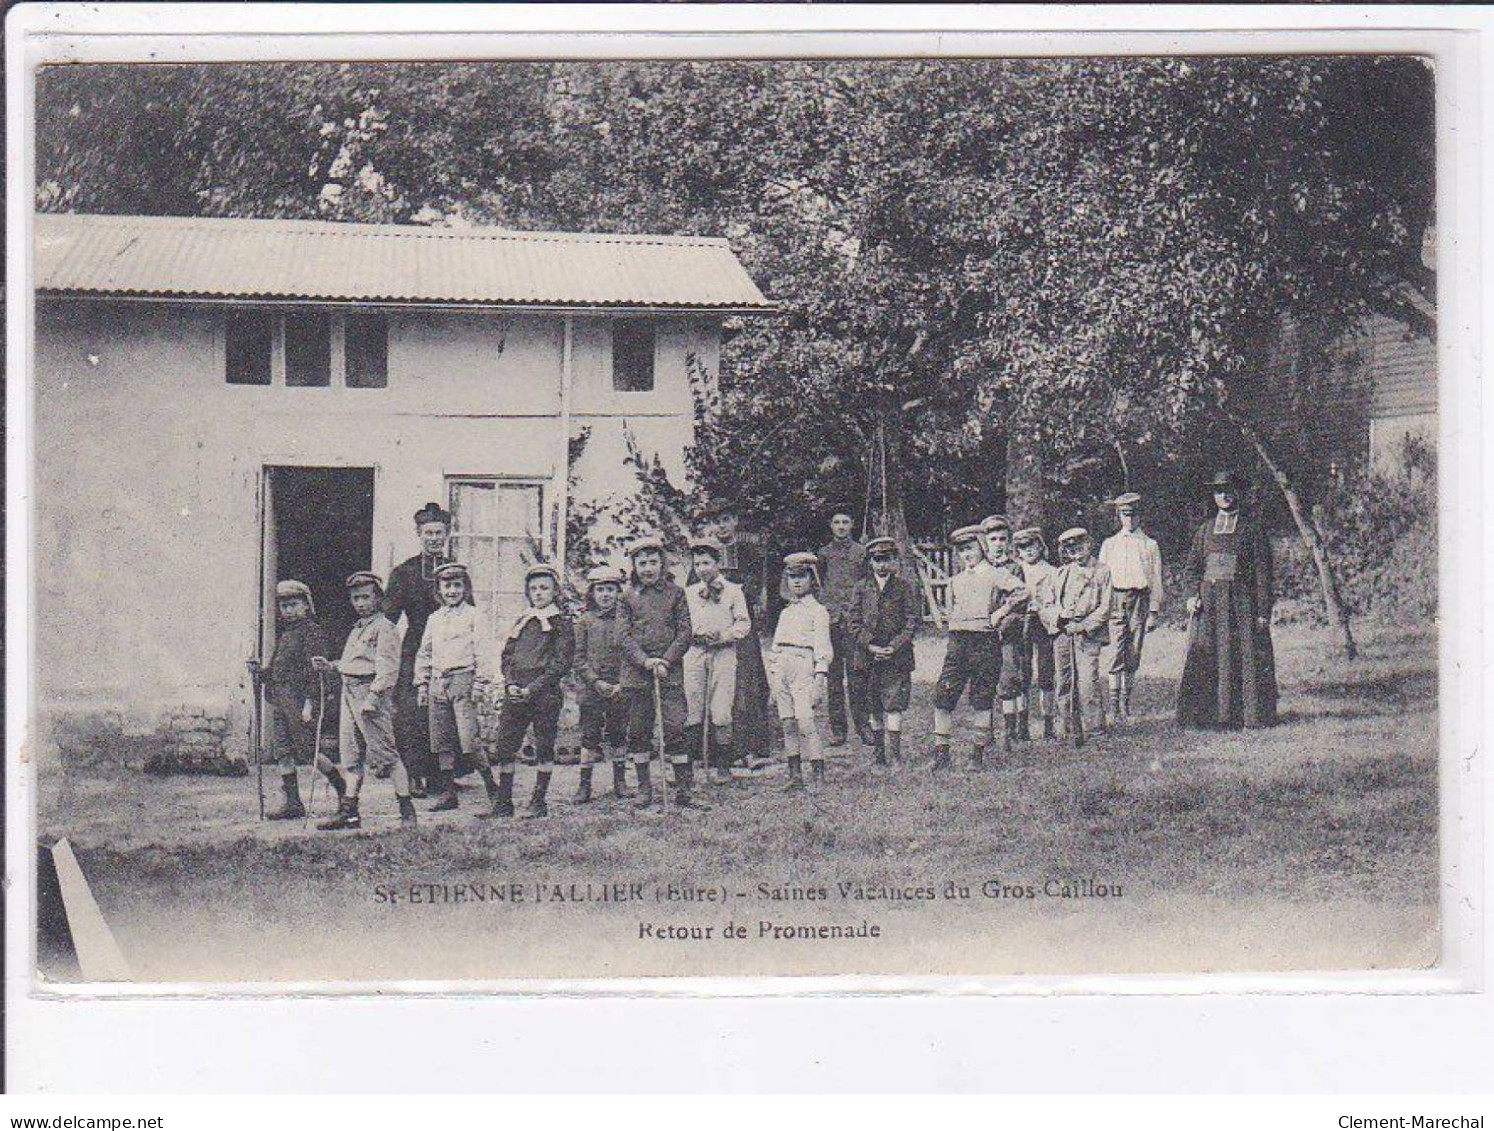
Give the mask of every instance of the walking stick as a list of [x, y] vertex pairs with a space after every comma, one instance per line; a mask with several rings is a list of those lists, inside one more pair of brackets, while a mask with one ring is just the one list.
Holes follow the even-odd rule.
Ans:
[[702, 769], [708, 784], [710, 777], [709, 768], [710, 730], [712, 725], [711, 712], [713, 701], [715, 681], [715, 650], [708, 650], [706, 654], [707, 674], [705, 704], [701, 732], [701, 747]]
[[303, 830], [309, 822], [314, 809], [315, 788], [319, 772], [319, 763], [322, 759], [321, 748], [326, 700], [325, 673], [318, 671], [318, 706], [316, 714], [316, 729], [314, 735], [312, 774], [308, 789], [308, 799], [303, 820]]
[[246, 662], [253, 698], [251, 709], [251, 725], [250, 744], [255, 755], [258, 799], [258, 815], [260, 822], [265, 820], [265, 801], [263, 771], [262, 725], [262, 710], [263, 694], [260, 676], [260, 660], [251, 659]]
[[654, 732], [655, 745], [659, 755], [661, 784], [661, 806], [663, 814], [667, 817], [669, 810], [669, 783], [668, 779], [669, 767], [666, 750], [664, 724], [662, 716], [662, 678], [656, 669], [653, 673]]

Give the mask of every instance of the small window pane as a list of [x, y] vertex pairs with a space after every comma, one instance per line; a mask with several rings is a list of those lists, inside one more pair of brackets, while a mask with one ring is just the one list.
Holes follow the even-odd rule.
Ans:
[[654, 323], [645, 319], [620, 319], [613, 322], [613, 381], [615, 390], [623, 392], [645, 392], [654, 390], [654, 368], [655, 340]]
[[297, 313], [285, 315], [285, 350], [286, 384], [291, 387], [325, 387], [330, 385], [331, 363], [330, 332], [330, 317], [320, 313]]
[[345, 326], [346, 385], [351, 388], [385, 388], [388, 382], [387, 363], [387, 319], [381, 315], [353, 315], [346, 318]]
[[488, 619], [495, 640], [502, 640], [516, 617], [525, 607], [524, 570], [543, 555], [543, 490], [541, 485], [482, 479], [448, 480], [448, 496], [452, 519], [450, 553], [470, 568], [478, 608]]
[[226, 380], [229, 384], [267, 386], [271, 384], [271, 368], [273, 320], [269, 315], [251, 312], [229, 312], [226, 324]]

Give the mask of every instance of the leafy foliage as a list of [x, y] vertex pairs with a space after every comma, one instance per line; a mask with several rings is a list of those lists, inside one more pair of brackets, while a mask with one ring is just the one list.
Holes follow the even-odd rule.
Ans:
[[[1161, 497], [1178, 494], [1222, 452], [1255, 461], [1242, 422], [1312, 502], [1334, 486], [1319, 438], [1342, 404], [1328, 347], [1369, 310], [1387, 313], [1428, 334], [1434, 281], [1421, 252], [1433, 215], [1433, 75], [1424, 60], [1402, 56], [1255, 56], [1198, 58], [57, 67], [39, 76], [38, 197], [41, 208], [311, 217], [725, 235], [781, 313], [729, 326], [721, 383], [703, 414], [691, 464], [696, 512], [728, 512], [783, 543], [819, 534], [827, 508], [846, 507], [877, 526], [929, 536], [1007, 504], [1001, 468], [1013, 436], [1042, 445], [1055, 515], [1082, 516], [1124, 481]], [[1184, 538], [1191, 506], [1160, 511], [1163, 543]], [[678, 490], [645, 468], [657, 501]], [[1284, 322], [1300, 330], [1282, 362]]]

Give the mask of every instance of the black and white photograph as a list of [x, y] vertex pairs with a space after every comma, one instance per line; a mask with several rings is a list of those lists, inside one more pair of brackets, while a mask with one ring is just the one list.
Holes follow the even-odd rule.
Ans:
[[1439, 476], [1438, 66], [1417, 52], [1024, 56], [49, 63], [33, 73], [30, 750], [36, 855], [34, 987], [50, 994], [87, 986], [464, 985], [613, 980], [1269, 974], [1428, 971], [1443, 955]]

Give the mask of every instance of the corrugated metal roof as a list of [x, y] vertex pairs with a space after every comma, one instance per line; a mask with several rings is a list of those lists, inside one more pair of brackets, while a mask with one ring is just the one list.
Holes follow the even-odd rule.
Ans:
[[57, 214], [36, 214], [35, 280], [38, 291], [149, 296], [595, 307], [600, 306], [741, 310], [772, 309], [723, 238], [524, 232], [491, 228], [442, 228], [301, 221]]

